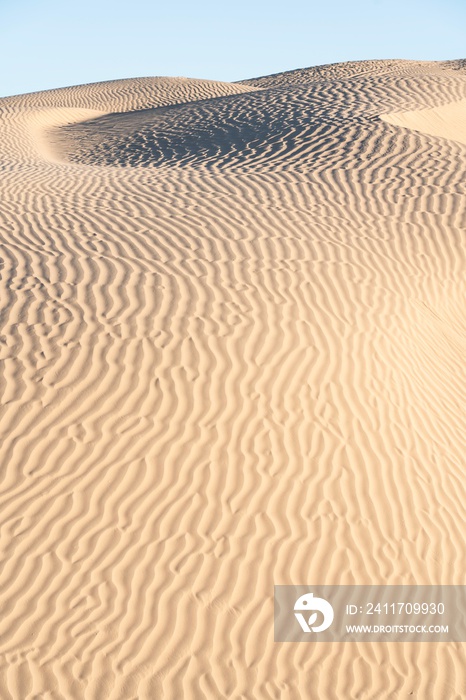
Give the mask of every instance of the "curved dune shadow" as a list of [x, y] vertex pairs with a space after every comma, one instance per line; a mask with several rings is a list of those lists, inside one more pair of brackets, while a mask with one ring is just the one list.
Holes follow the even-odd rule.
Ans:
[[103, 116], [83, 123], [62, 127], [55, 139], [64, 158], [69, 161], [89, 164], [138, 167], [145, 166], [179, 165], [252, 166], [266, 160], [269, 165], [280, 158], [290, 163], [290, 157], [306, 155], [303, 151], [315, 156], [340, 144], [343, 151], [348, 149], [342, 133], [349, 118], [353, 124], [359, 120], [354, 114], [350, 117], [328, 104], [326, 110], [322, 103], [322, 95], [315, 95], [316, 90], [308, 88], [294, 88], [292, 100], [287, 90], [262, 91], [205, 100], [179, 105]]

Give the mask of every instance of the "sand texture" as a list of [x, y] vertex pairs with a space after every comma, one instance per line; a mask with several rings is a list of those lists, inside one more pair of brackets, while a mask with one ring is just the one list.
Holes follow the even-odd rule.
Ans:
[[466, 697], [466, 645], [457, 643], [274, 644], [273, 637], [273, 584], [464, 584], [466, 543], [465, 406], [466, 62], [375, 61], [323, 66], [232, 84], [177, 78], [144, 78], [83, 86], [0, 99], [0, 394], [0, 696], [1, 700], [272, 699], [276, 700], [461, 699]]

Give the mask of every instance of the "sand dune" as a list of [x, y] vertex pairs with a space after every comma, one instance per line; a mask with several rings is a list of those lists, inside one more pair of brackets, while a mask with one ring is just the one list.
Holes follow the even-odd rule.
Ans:
[[465, 62], [374, 61], [311, 68], [232, 84], [169, 78], [124, 80], [1, 99], [0, 214], [2, 261], [0, 272], [1, 448], [0, 695], [1, 699], [277, 698], [461, 698], [465, 696], [464, 644], [273, 644], [273, 584], [464, 583], [465, 285]]

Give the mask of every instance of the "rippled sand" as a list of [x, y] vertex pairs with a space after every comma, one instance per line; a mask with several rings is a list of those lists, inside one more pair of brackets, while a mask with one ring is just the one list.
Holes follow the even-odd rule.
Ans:
[[466, 489], [464, 475], [465, 397], [466, 62], [375, 61], [323, 66], [233, 84], [166, 78], [124, 80], [0, 99], [0, 223], [2, 262], [0, 272], [1, 447], [0, 692], [1, 700], [234, 698], [299, 700], [412, 698], [448, 700], [466, 697], [465, 646], [457, 643], [409, 644], [273, 644], [273, 584], [464, 583]]

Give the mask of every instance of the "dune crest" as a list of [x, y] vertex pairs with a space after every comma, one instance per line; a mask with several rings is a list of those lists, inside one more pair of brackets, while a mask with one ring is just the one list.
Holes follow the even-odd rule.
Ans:
[[138, 78], [1, 99], [0, 266], [0, 523], [3, 552], [0, 574], [0, 697], [5, 699], [62, 698], [93, 700], [238, 698], [333, 699], [415, 697], [433, 700], [464, 697], [464, 644], [273, 644], [273, 584], [464, 583], [465, 305], [465, 147], [460, 111], [466, 100], [465, 62], [368, 61], [311, 68], [229, 84], [178, 78]]

